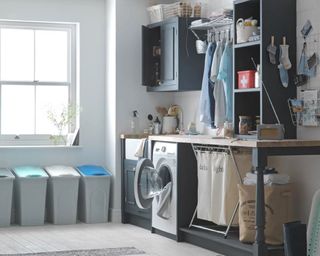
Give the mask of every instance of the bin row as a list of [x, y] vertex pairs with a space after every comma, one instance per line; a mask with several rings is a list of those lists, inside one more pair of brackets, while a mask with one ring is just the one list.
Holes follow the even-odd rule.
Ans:
[[13, 204], [15, 209], [16, 223], [24, 226], [43, 225], [46, 217], [49, 222], [62, 225], [69, 224], [74, 224], [79, 220], [86, 223], [98, 223], [107, 222], [108, 218], [110, 188], [111, 174], [102, 167], [91, 165], [85, 165], [74, 168], [70, 166], [56, 166], [39, 167], [23, 166], [10, 169], [0, 169], [0, 226], [8, 226], [11, 224], [12, 208]]

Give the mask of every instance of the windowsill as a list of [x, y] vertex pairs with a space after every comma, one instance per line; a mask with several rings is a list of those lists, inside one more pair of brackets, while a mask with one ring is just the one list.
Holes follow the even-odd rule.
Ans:
[[84, 147], [80, 145], [78, 146], [57, 145], [21, 145], [0, 145], [0, 149], [63, 149], [74, 150], [78, 150], [83, 148]]

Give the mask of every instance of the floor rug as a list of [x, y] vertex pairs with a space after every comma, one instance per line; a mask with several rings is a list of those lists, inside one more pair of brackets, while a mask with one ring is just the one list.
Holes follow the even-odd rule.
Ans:
[[[139, 250], [134, 247], [123, 247], [119, 248], [108, 248], [104, 249], [84, 250], [64, 251], [49, 252], [37, 253], [15, 254], [11, 254], [9, 255], [29, 256], [119, 256], [136, 255], [145, 254], [145, 252], [141, 250]], [[7, 255], [9, 254], [0, 254], [1, 255]]]

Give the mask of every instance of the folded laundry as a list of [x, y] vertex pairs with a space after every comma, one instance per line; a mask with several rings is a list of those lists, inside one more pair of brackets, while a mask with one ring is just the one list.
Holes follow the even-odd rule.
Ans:
[[[288, 184], [290, 181], [290, 176], [289, 176], [285, 174], [265, 174], [264, 177], [264, 184], [267, 185], [281, 185]], [[247, 173], [244, 179], [244, 184], [247, 185], [256, 185], [257, 181], [257, 175], [253, 173]]]

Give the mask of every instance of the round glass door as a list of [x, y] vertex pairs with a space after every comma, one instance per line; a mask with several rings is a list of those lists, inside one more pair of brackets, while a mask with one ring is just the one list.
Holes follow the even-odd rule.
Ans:
[[171, 181], [171, 174], [167, 166], [161, 166], [158, 171], [154, 167], [152, 163], [149, 159], [141, 159], [137, 164], [134, 182], [134, 193], [136, 202], [139, 208], [144, 209], [150, 208], [152, 205], [152, 201], [154, 197], [162, 193], [164, 187]]
[[153, 198], [153, 194], [162, 187], [161, 181], [157, 180], [156, 170], [155, 170], [153, 165], [151, 161], [148, 159], [141, 159], [137, 164], [134, 181], [134, 193], [136, 202], [138, 207], [142, 209], [146, 209], [151, 207]]

